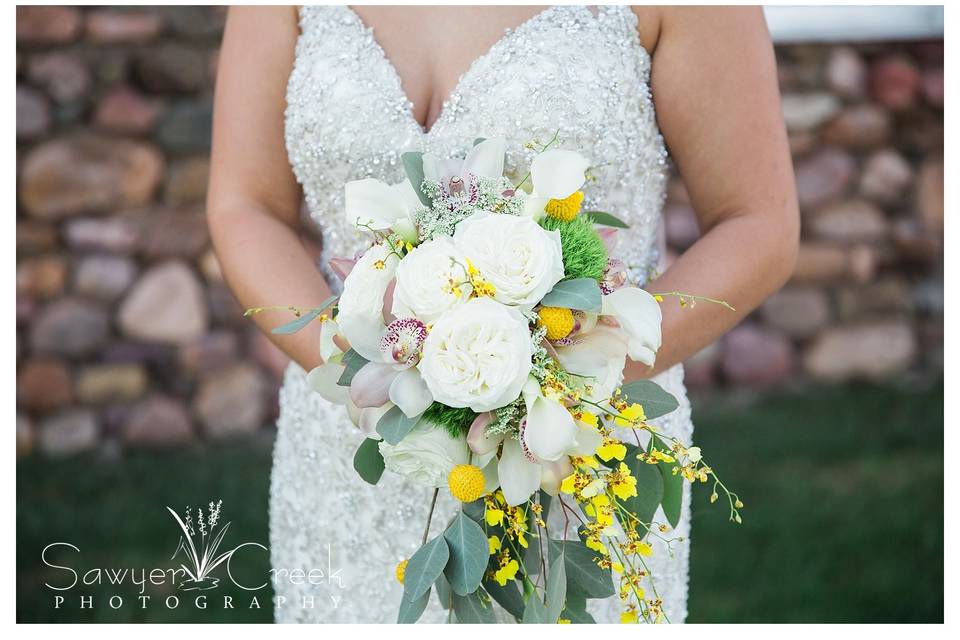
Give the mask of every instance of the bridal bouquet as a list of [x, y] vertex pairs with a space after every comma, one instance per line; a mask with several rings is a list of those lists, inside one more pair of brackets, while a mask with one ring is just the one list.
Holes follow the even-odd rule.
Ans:
[[[460, 622], [494, 622], [492, 599], [520, 622], [590, 622], [586, 599], [616, 597], [623, 601], [622, 622], [663, 621], [665, 616], [645, 560], [654, 553], [653, 537], [673, 543], [670, 533], [680, 519], [683, 481], [713, 482], [712, 502], [723, 494], [737, 523], [742, 505], [714, 474], [698, 449], [658, 432], [648, 421], [675, 410], [677, 400], [651, 380], [624, 381], [627, 359], [652, 367], [661, 342], [661, 304], [668, 295], [685, 305], [709, 299], [675, 292], [653, 295], [629, 283], [626, 266], [610, 255], [617, 229], [627, 226], [608, 212], [580, 211], [590, 162], [575, 151], [558, 148], [556, 135], [548, 144], [529, 144], [536, 154], [526, 175], [516, 183], [504, 175], [504, 140], [479, 138], [465, 159], [442, 160], [428, 154], [406, 153], [402, 157], [407, 180], [393, 185], [367, 178], [345, 186], [345, 215], [370, 239], [368, 248], [356, 256], [332, 260], [331, 267], [343, 280], [342, 294], [313, 309], [294, 309], [296, 320], [273, 331], [288, 334], [313, 321], [322, 321], [320, 347], [324, 364], [308, 373], [311, 387], [329, 401], [343, 405], [367, 437], [357, 450], [353, 465], [363, 479], [376, 485], [385, 468], [429, 488], [448, 490], [463, 506], [443, 532], [428, 541], [395, 571], [405, 588], [398, 621], [415, 622], [423, 612], [433, 589]], [[547, 531], [549, 511], [562, 524], [562, 531]]]

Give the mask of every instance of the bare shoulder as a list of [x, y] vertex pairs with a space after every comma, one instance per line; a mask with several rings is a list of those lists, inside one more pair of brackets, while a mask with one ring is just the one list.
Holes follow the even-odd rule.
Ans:
[[678, 39], [685, 35], [709, 32], [733, 43], [744, 37], [765, 39], [767, 35], [762, 8], [758, 6], [696, 6], [682, 5], [660, 6], [637, 5], [631, 7], [637, 18], [641, 41], [652, 55], [666, 39]]

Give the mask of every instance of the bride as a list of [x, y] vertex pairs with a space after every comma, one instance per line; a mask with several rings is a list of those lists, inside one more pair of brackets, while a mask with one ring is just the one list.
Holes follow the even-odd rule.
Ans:
[[[344, 183], [369, 176], [393, 183], [404, 177], [398, 154], [409, 149], [462, 158], [475, 136], [506, 138], [508, 170], [529, 163], [528, 141], [548, 141], [558, 130], [562, 145], [592, 159], [595, 181], [585, 187], [585, 208], [610, 211], [630, 223], [617, 249], [636, 282], [662, 291], [685, 290], [731, 301], [736, 314], [715, 305], [663, 305], [663, 345], [653, 372], [635, 363], [626, 377], [652, 376], [681, 401], [680, 409], [661, 419], [660, 430], [689, 442], [693, 432], [680, 362], [721, 336], [789, 278], [797, 251], [798, 215], [787, 140], [781, 116], [774, 56], [760, 8], [525, 6], [375, 6], [251, 7], [230, 9], [218, 69], [208, 218], [216, 251], [230, 286], [244, 307], [283, 304], [317, 306], [339, 284], [327, 264], [329, 257], [353, 255], [363, 241], [342, 215]], [[270, 524], [276, 621], [387, 622], [394, 621], [402, 589], [394, 577], [394, 567], [419, 547], [429, 492], [388, 473], [375, 488], [358, 479], [351, 458], [362, 436], [341, 407], [331, 405], [308, 389], [303, 372], [319, 364], [318, 323], [294, 335], [269, 337], [292, 358], [282, 389], [271, 485]], [[659, 577], [651, 588], [672, 623], [686, 618], [690, 518], [688, 498], [677, 532], [685, 542], [655, 549], [650, 572]], [[699, 220], [702, 237], [667, 267], [661, 217], [668, 172], [668, 153], [682, 177]], [[323, 232], [323, 255], [318, 267], [297, 238], [301, 199]], [[617, 602], [590, 601], [597, 622], [616, 621]], [[265, 331], [291, 319], [278, 311], [256, 316]], [[441, 622], [447, 614], [434, 599], [422, 619]], [[455, 505], [440, 501], [434, 524], [443, 527]]]

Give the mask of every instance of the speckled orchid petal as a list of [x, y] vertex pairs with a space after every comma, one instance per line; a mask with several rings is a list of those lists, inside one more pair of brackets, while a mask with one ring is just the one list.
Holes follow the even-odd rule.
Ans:
[[505, 139], [501, 137], [495, 137], [487, 139], [473, 147], [465, 158], [461, 172], [461, 177], [471, 173], [475, 175], [490, 178], [499, 178], [503, 175], [504, 163], [504, 155], [506, 147]]
[[473, 453], [480, 455], [484, 455], [496, 450], [499, 445], [505, 438], [505, 434], [488, 435], [486, 431], [493, 418], [492, 412], [484, 412], [477, 415], [469, 429], [467, 437], [467, 443]]

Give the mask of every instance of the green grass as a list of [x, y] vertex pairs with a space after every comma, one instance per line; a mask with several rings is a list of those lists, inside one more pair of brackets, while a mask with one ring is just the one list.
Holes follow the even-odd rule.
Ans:
[[[725, 508], [707, 503], [708, 488], [695, 490], [689, 621], [703, 622], [942, 622], [943, 618], [943, 391], [939, 383], [909, 390], [873, 385], [836, 387], [770, 395], [748, 404], [727, 397], [695, 403], [696, 440], [726, 483], [739, 492], [746, 505], [742, 527], [727, 522]], [[162, 453], [135, 452], [114, 461], [93, 456], [60, 461], [33, 459], [17, 461], [17, 617], [19, 621], [148, 621], [247, 622], [271, 620], [269, 593], [259, 592], [261, 609], [249, 609], [250, 595], [223, 585], [208, 596], [208, 609], [197, 610], [192, 597], [168, 585], [146, 588], [152, 602], [141, 609], [136, 588], [129, 585], [85, 588], [82, 592], [94, 595], [94, 607], [82, 609], [75, 587], [59, 610], [53, 610], [53, 593], [42, 584], [63, 582], [66, 572], [43, 566], [39, 557], [50, 542], [68, 541], [81, 549], [55, 557], [81, 571], [97, 567], [170, 567], [178, 533], [165, 505], [181, 510], [186, 506], [222, 497], [224, 520], [232, 522], [226, 545], [250, 541], [267, 544], [267, 496], [270, 455], [269, 443], [258, 441]], [[249, 555], [235, 572], [261, 576], [269, 565], [266, 555]], [[180, 607], [170, 611], [162, 600], [173, 593], [181, 596]], [[111, 611], [107, 597], [120, 594], [125, 603]], [[223, 595], [233, 595], [236, 609], [224, 610]]]

